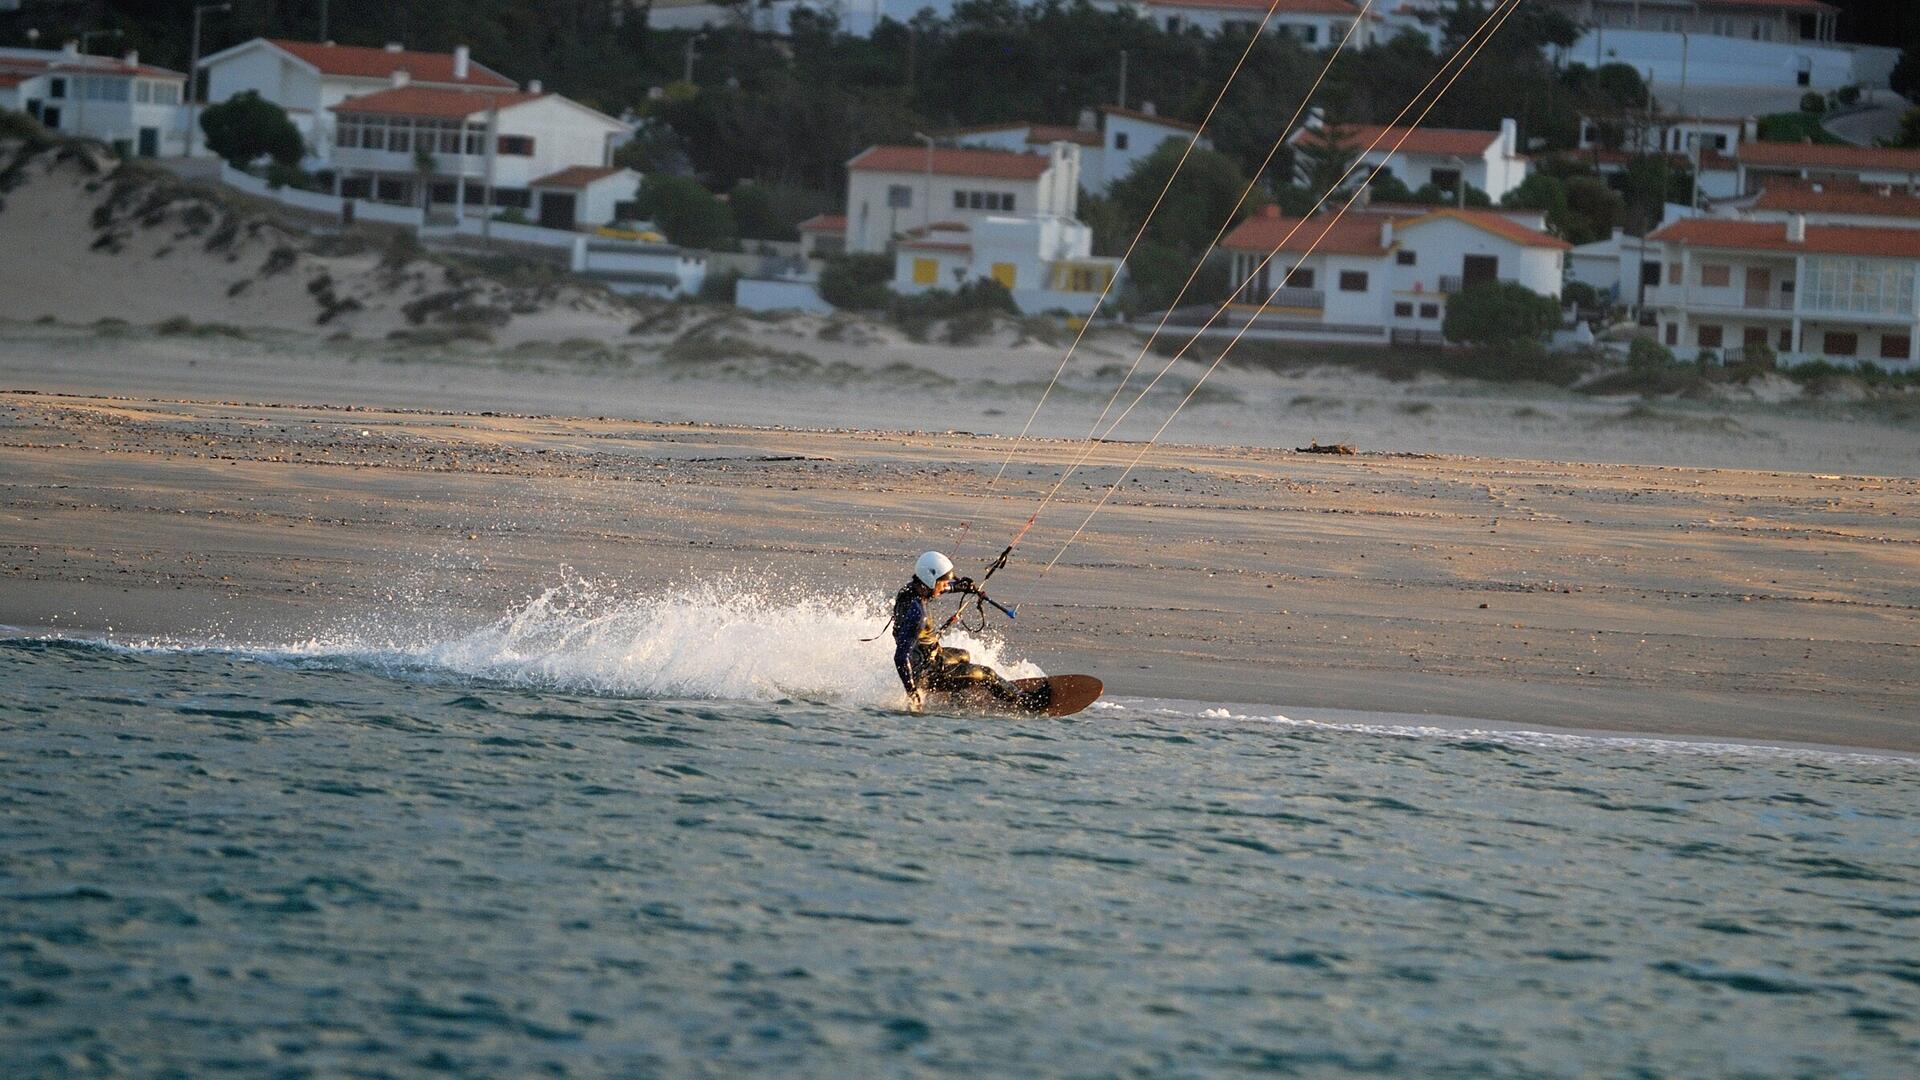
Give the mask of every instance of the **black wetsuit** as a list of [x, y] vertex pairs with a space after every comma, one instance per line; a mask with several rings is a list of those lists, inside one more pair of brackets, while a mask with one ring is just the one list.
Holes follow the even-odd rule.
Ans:
[[[910, 693], [926, 690], [956, 692], [978, 687], [1005, 701], [1018, 701], [1022, 692], [987, 666], [972, 663], [968, 651], [943, 647], [927, 606], [932, 597], [917, 580], [904, 587], [896, 594], [893, 610], [893, 635], [896, 646], [894, 662], [904, 688]], [[964, 593], [973, 591], [969, 582], [957, 583], [954, 591]]]

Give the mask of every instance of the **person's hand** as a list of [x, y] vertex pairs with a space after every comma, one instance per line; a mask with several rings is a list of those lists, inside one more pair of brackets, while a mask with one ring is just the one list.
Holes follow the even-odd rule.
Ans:
[[952, 584], [952, 591], [959, 593], [972, 593], [977, 591], [976, 587], [971, 578], [963, 577], [954, 580]]
[[915, 714], [921, 714], [924, 710], [924, 694], [918, 690], [908, 691], [907, 696], [909, 711]]

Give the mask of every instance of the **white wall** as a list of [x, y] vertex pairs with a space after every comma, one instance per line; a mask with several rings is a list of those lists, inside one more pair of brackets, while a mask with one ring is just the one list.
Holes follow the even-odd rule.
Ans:
[[[1103, 149], [1097, 154], [1088, 155], [1087, 174], [1083, 178], [1084, 185], [1094, 191], [1104, 190], [1128, 175], [1140, 160], [1151, 155], [1166, 139], [1176, 139], [1183, 145], [1191, 138], [1192, 133], [1125, 116], [1108, 113], [1104, 116]], [[1126, 134], [1127, 149], [1118, 149], [1116, 136]], [[1203, 138], [1201, 146], [1210, 145]]]
[[[979, 191], [1009, 193], [1015, 197], [1014, 214], [1047, 213], [1049, 195], [1057, 198], [1057, 184], [1047, 184], [1045, 175], [1038, 181], [1001, 179], [934, 174], [929, 181], [925, 173], [861, 170], [850, 170], [848, 184], [848, 249], [855, 252], [883, 252], [894, 234], [921, 227], [931, 222], [953, 221], [970, 224], [1002, 211], [953, 208], [953, 193]], [[900, 184], [908, 189], [912, 205], [899, 209], [888, 207], [889, 187]], [[930, 183], [930, 208], [926, 194]]]
[[759, 311], [794, 310], [817, 313], [829, 313], [835, 309], [819, 296], [816, 285], [812, 282], [788, 280], [768, 280], [744, 278], [737, 282], [734, 305], [748, 310]]
[[1876, 87], [1885, 86], [1899, 51], [1874, 47], [1805, 42], [1767, 42], [1699, 34], [1683, 35], [1673, 32], [1610, 29], [1585, 33], [1567, 54], [1572, 62], [1595, 66], [1608, 63], [1625, 63], [1644, 73], [1651, 69], [1655, 84], [1677, 87], [1681, 81], [1682, 56], [1684, 47], [1687, 84], [1694, 86], [1762, 86], [1795, 87], [1801, 69], [1810, 71], [1810, 89], [1824, 91], [1854, 84]]

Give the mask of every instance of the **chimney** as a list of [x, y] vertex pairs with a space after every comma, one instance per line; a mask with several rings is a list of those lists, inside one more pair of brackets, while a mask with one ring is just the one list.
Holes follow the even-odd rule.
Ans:
[[1140, 111], [1147, 116], [1156, 116], [1157, 112], [1155, 104], [1150, 101], [1142, 101]]
[[389, 42], [384, 47], [386, 52], [396, 54], [403, 51], [403, 44], [396, 42]]
[[1085, 132], [1098, 131], [1096, 110], [1088, 108], [1080, 111], [1078, 119], [1078, 130]]
[[396, 68], [391, 74], [390, 79], [392, 87], [399, 88], [407, 86], [410, 81], [410, 73], [406, 70], [402, 68]]
[[1389, 216], [1382, 221], [1380, 232], [1380, 244], [1383, 249], [1391, 249], [1395, 242], [1394, 219]]
[[469, 74], [470, 52], [469, 47], [465, 44], [456, 46], [453, 52], [453, 76], [456, 81], [463, 81], [467, 79]]
[[128, 50], [124, 56], [124, 64], [129, 67], [137, 68], [139, 65], [139, 54], [137, 50]]
[[1501, 122], [1500, 135], [1504, 156], [1512, 156], [1518, 153], [1517, 121], [1512, 118], [1503, 118]]
[[77, 40], [71, 40], [64, 43], [62, 47], [63, 58], [70, 60], [79, 58], [79, 46]]
[[1802, 214], [1793, 214], [1788, 219], [1786, 225], [1786, 240], [1791, 243], [1804, 243], [1806, 239], [1806, 217]]
[[531, 79], [527, 84], [527, 92], [533, 94], [539, 94], [543, 93], [543, 84], [541, 80], [537, 79]]

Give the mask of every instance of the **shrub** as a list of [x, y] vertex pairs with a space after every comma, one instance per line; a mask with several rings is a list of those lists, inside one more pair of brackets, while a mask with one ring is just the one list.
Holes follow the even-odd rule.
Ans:
[[1570, 281], [1563, 286], [1562, 300], [1583, 309], [1591, 309], [1599, 306], [1600, 300], [1598, 292], [1588, 282]]
[[1628, 365], [1629, 370], [1642, 373], [1664, 371], [1676, 366], [1676, 359], [1671, 349], [1649, 338], [1640, 337], [1633, 340], [1629, 348]]
[[694, 180], [654, 173], [643, 180], [637, 200], [639, 214], [653, 221], [672, 243], [685, 247], [716, 249], [732, 249], [735, 243], [736, 227], [733, 214], [728, 207]]
[[243, 91], [226, 101], [203, 109], [199, 119], [208, 148], [239, 169], [264, 155], [285, 166], [297, 166], [304, 154], [304, 146], [297, 129], [280, 106], [262, 98], [255, 91]]
[[1836, 99], [1840, 105], [1849, 107], [1857, 104], [1861, 96], [1861, 88], [1857, 85], [1848, 85], [1840, 88], [1836, 93]]
[[818, 288], [822, 298], [837, 308], [848, 310], [872, 311], [886, 308], [891, 298], [887, 285], [893, 274], [893, 260], [888, 256], [876, 254], [846, 254], [829, 258], [822, 269]]
[[720, 272], [707, 274], [703, 280], [697, 299], [700, 303], [717, 304], [734, 304], [738, 284], [743, 275], [737, 270], [726, 270]]
[[275, 189], [288, 187], [305, 191], [317, 191], [321, 189], [314, 176], [296, 165], [288, 165], [275, 161], [268, 166], [265, 177], [269, 187]]
[[1486, 346], [1496, 346], [1522, 341], [1536, 341], [1558, 327], [1562, 315], [1556, 299], [1537, 294], [1516, 282], [1477, 282], [1452, 296], [1447, 304], [1442, 332], [1451, 341]]
[[1800, 101], [1800, 112], [1815, 116], [1823, 114], [1826, 110], [1826, 100], [1824, 96], [1816, 92], [1810, 91], [1803, 95]]

